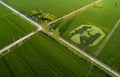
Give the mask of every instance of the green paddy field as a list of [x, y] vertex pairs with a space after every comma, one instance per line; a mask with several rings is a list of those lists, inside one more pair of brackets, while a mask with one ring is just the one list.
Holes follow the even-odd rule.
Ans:
[[[70, 32], [79, 27], [82, 25], [90, 25], [95, 26], [101, 29], [106, 35], [107, 37], [107, 35], [112, 29], [120, 17], [120, 14], [119, 9], [120, 7], [117, 7], [115, 5], [116, 1], [117, 2], [119, 3], [120, 1], [116, 0], [104, 0], [100, 2], [100, 3], [93, 7], [88, 9], [83, 12], [79, 13], [81, 14], [75, 15], [75, 16], [68, 19], [66, 19], [55, 24], [53, 28], [55, 29], [59, 29], [60, 35], [62, 37], [70, 41], [71, 40], [69, 34], [70, 36]], [[98, 47], [97, 45], [93, 47], [86, 47], [86, 48], [89, 53], [93, 53], [94, 55], [95, 49]], [[80, 47], [83, 47], [79, 45], [77, 45]], [[73, 43], [72, 40], [71, 42]], [[99, 44], [100, 44], [99, 42], [98, 46]]]
[[120, 49], [119, 51], [120, 45], [120, 40], [119, 42], [120, 36], [120, 23], [118, 27], [116, 30], [106, 45], [103, 50], [100, 56], [99, 55], [99, 59], [103, 61], [110, 66], [115, 69], [119, 71], [120, 71]]
[[[96, 66], [90, 71], [90, 67], [91, 63], [85, 58], [80, 54], [75, 55], [74, 50], [70, 50], [66, 47], [56, 41], [52, 38], [48, 36], [48, 35], [41, 32], [28, 39], [22, 43], [12, 48], [9, 53], [5, 55], [0, 58], [0, 67], [1, 65], [0, 73], [0, 77], [112, 77], [106, 73], [102, 70]], [[58, 30], [60, 34], [60, 36], [68, 41], [72, 44], [80, 48], [81, 49], [83, 49], [88, 53], [94, 56], [95, 56], [97, 52], [96, 51], [99, 47], [103, 41], [110, 32], [120, 17], [120, 1], [116, 0], [104, 0], [99, 3], [93, 7], [90, 8], [74, 16], [58, 22], [54, 24], [51, 25], [51, 27], [54, 31]], [[41, 10], [45, 11], [54, 15], [58, 18], [67, 14], [86, 5], [96, 1], [97, 0], [58, 0], [60, 1], [54, 0], [41, 0], [43, 1], [37, 0], [2, 0], [6, 3], [27, 16], [29, 16], [31, 11], [34, 10]], [[7, 9], [3, 6], [0, 3], [0, 49], [20, 38], [28, 34], [36, 29], [35, 27], [23, 19]], [[107, 64], [114, 69], [119, 71], [120, 67], [119, 56], [120, 53], [118, 49], [120, 44], [119, 41], [120, 37], [119, 36], [120, 29], [119, 31], [120, 26], [119, 26], [101, 52], [97, 58]], [[97, 43], [90, 46], [84, 46], [71, 40], [70, 35], [70, 33], [76, 29], [78, 29], [82, 24], [86, 25], [90, 25], [96, 28], [100, 28], [96, 30], [98, 30], [104, 33], [105, 33], [101, 40]], [[84, 34], [85, 35], [89, 38], [88, 31]], [[84, 39], [83, 42], [84, 44]]]
[[4, 2], [5, 2], [18, 10], [23, 13], [27, 15], [29, 15], [32, 10], [42, 10], [52, 14], [56, 16], [56, 17], [60, 17], [70, 12], [80, 8], [81, 7], [82, 7], [94, 1], [97, 1], [95, 0], [58, 0], [60, 1], [56, 0], [51, 0], [53, 1], [49, 0], [41, 0], [43, 1], [39, 0], [4, 0]]
[[[82, 12], [79, 14], [75, 15], [75, 16], [68, 19], [63, 20], [57, 23], [52, 25], [54, 30], [58, 29], [60, 33], [60, 36], [67, 40], [73, 44], [81, 49], [85, 50], [85, 51], [94, 56], [98, 56], [98, 60], [99, 59], [106, 63], [110, 66], [116, 70], [120, 70], [119, 53], [120, 55], [119, 45], [120, 47], [119, 39], [120, 39], [119, 35], [120, 29], [119, 31], [120, 27], [118, 25], [118, 27], [110, 38], [109, 40], [102, 51], [98, 52], [96, 52], [100, 46], [103, 41], [107, 36], [113, 28], [117, 22], [120, 18], [120, 13], [119, 8], [120, 10], [120, 5], [118, 5], [120, 2], [119, 0], [104, 0], [102, 1], [93, 7], [88, 9], [83, 12]], [[97, 45], [93, 46], [85, 46], [78, 44], [71, 40], [70, 36], [70, 32], [77, 28], [81, 26], [82, 25], [91, 25], [97, 27], [102, 30], [105, 34], [106, 35]], [[99, 55], [95, 55], [98, 53], [100, 53]]]
[[[29, 77], [45, 77], [43, 76], [50, 77], [84, 77], [87, 75], [89, 68], [90, 63], [81, 57], [79, 57], [75, 55], [65, 47], [61, 45], [45, 34], [43, 33], [38, 33], [30, 39], [26, 40], [23, 44], [18, 47], [18, 46], [11, 49], [11, 52], [0, 59], [0, 67], [1, 65], [0, 73], [1, 77]], [[108, 75], [102, 71], [98, 71], [100, 70], [99, 68], [97, 72], [94, 72], [99, 76], [107, 77]], [[96, 76], [91, 76], [94, 77]]]
[[35, 30], [35, 27], [27, 22], [23, 19], [20, 17], [16, 15], [12, 12], [7, 9], [0, 4], [0, 11], [1, 9], [0, 14], [0, 49], [6, 46], [6, 45], [10, 44], [15, 41], [31, 32]]

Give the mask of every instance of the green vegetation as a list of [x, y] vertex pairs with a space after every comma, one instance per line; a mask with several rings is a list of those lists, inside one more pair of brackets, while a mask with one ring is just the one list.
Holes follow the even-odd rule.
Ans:
[[[119, 8], [120, 10], [120, 4], [119, 6], [120, 1], [116, 0], [104, 0], [95, 6], [86, 10], [83, 12], [75, 16], [68, 19], [66, 19], [62, 21], [55, 24], [53, 24], [53, 29], [59, 29], [60, 34], [61, 32], [61, 37], [62, 37], [67, 40], [71, 43], [80, 48], [85, 50], [87, 52], [93, 55], [95, 55], [96, 51], [99, 47], [103, 40], [100, 41], [96, 46], [86, 47], [82, 45], [77, 44], [71, 41], [70, 36], [69, 38], [69, 33], [78, 27], [83, 24], [92, 25], [94, 25], [102, 30], [106, 35], [107, 37], [107, 35], [113, 28], [116, 23], [120, 17], [120, 13]], [[111, 67], [115, 69], [115, 70], [119, 70], [120, 72], [120, 57], [119, 59], [120, 55], [119, 57], [120, 52], [119, 48], [120, 44], [119, 41], [120, 37], [119, 36], [120, 30], [119, 30], [120, 28], [118, 28], [115, 33], [111, 38], [107, 45], [105, 47], [103, 51], [101, 51], [101, 55], [99, 56], [99, 60], [100, 59]]]
[[99, 57], [102, 61], [109, 65], [113, 68], [120, 71], [120, 48], [119, 50], [120, 46], [120, 23], [119, 26], [113, 35], [110, 39], [107, 44], [104, 48], [100, 56]]
[[31, 25], [23, 19], [19, 17], [5, 8], [5, 7], [0, 6], [0, 9], [4, 11], [0, 11], [0, 15], [1, 13], [0, 18], [0, 49], [8, 45], [9, 44], [10, 44], [16, 40], [26, 35], [34, 30], [35, 30], [34, 26]]
[[53, 15], [49, 13], [46, 13], [41, 10], [32, 10], [31, 13], [32, 20], [33, 19], [36, 21], [41, 21], [48, 22], [53, 21], [56, 17]]
[[7, 15], [11, 14], [11, 11], [10, 11], [6, 9], [5, 8], [4, 6], [0, 5], [0, 20], [2, 16], [3, 17]]
[[80, 8], [81, 7], [90, 3], [96, 0], [30, 0], [32, 1], [28, 0], [5, 0], [3, 1], [7, 3], [21, 12], [27, 15], [30, 15], [30, 11], [34, 9], [40, 9], [44, 11], [46, 11], [51, 14], [56, 15], [54, 16], [60, 17], [70, 12]]
[[96, 67], [94, 67], [94, 68], [89, 76], [90, 77], [111, 77], [111, 76], [107, 74], [98, 68]]
[[[65, 47], [43, 33], [39, 33], [41, 34], [37, 34], [23, 43], [24, 44], [19, 44], [19, 47], [17, 46], [10, 50], [11, 52], [8, 54], [0, 58], [0, 65], [1, 67], [0, 72], [0, 76], [3, 77], [37, 77], [41, 76], [56, 77], [85, 77], [87, 74], [89, 70], [90, 63], [84, 59], [82, 58], [84, 58], [81, 54], [75, 53], [68, 50], [70, 48]], [[79, 47], [89, 53], [95, 55], [95, 52], [103, 40], [104, 36], [108, 34], [112, 29], [118, 19], [120, 18], [119, 5], [120, 1], [116, 0], [103, 0], [102, 2], [95, 6], [86, 10], [83, 12], [73, 17], [64, 20], [55, 24], [54, 23], [50, 29], [46, 22], [44, 26], [43, 27], [43, 31], [47, 33], [48, 33], [51, 28], [55, 38], [59, 38], [57, 37], [60, 36], [64, 38], [74, 45]], [[41, 1], [39, 0], [27, 0], [4, 0], [5, 2], [21, 12], [28, 16], [31, 14], [32, 18], [37, 21], [46, 19], [44, 20], [50, 21], [54, 20], [54, 16], [53, 15], [57, 16], [57, 18], [77, 9], [94, 1], [96, 0], [61, 0], [63, 1], [50, 0], [46, 1], [46, 0]], [[29, 33], [35, 30], [35, 28], [27, 22], [13, 13], [6, 9], [3, 9], [3, 6], [0, 5], [0, 9], [3, 11], [0, 11], [0, 23], [0, 49], [16, 40]], [[120, 37], [118, 36], [120, 32], [118, 28], [107, 45], [106, 46], [103, 51], [99, 57], [101, 60], [108, 64], [112, 67], [120, 71], [120, 66], [119, 55], [120, 53], [118, 49], [120, 44], [119, 41]], [[77, 39], [80, 35], [70, 38], [70, 35], [76, 31], [76, 30], [81, 28], [83, 24], [90, 25], [96, 30], [89, 34], [88, 30], [84, 35], [90, 37], [92, 33], [93, 34], [97, 32], [100, 32], [102, 37], [98, 39], [93, 43], [88, 46], [81, 45], [81, 39]], [[101, 70], [96, 67], [94, 67], [92, 73], [91, 72], [91, 77], [109, 77], [109, 75], [108, 75]], [[49, 12], [45, 14], [42, 10]], [[42, 9], [40, 10], [34, 10], [32, 9]], [[82, 41], [84, 44], [84, 39]], [[32, 13], [29, 12], [32, 10]], [[76, 54], [80, 56], [78, 57]]]
[[85, 77], [89, 68], [89, 62], [88, 62], [82, 58], [76, 56], [66, 48], [59, 44], [49, 37], [42, 33], [38, 34], [37, 34], [30, 39], [28, 40], [20, 46], [11, 50], [11, 52], [0, 59], [0, 67], [1, 65], [0, 73], [1, 77], [36, 77], [45, 77], [43, 76], [52, 77], [50, 76], [55, 77]]
[[103, 40], [100, 41], [97, 45], [89, 47], [87, 47], [77, 44], [72, 41], [71, 40], [69, 34], [72, 31], [81, 25], [85, 24], [90, 25], [94, 25], [103, 31], [106, 35], [110, 32], [117, 21], [120, 17], [119, 7], [115, 7], [117, 6], [115, 4], [120, 2], [120, 1], [116, 0], [103, 0], [103, 1], [99, 3], [95, 6], [88, 9], [75, 16], [68, 19], [64, 19], [64, 20], [55, 24], [52, 25], [56, 27], [52, 29], [57, 29], [58, 27], [60, 34], [60, 36], [67, 40], [71, 43], [82, 49], [85, 49], [88, 53], [93, 54], [97, 53], [95, 52], [96, 50], [99, 46]]
[[105, 35], [104, 32], [97, 27], [90, 25], [81, 25], [81, 26], [70, 32], [70, 36], [72, 41], [78, 44], [81, 44], [85, 46], [92, 46], [96, 45], [103, 39]]

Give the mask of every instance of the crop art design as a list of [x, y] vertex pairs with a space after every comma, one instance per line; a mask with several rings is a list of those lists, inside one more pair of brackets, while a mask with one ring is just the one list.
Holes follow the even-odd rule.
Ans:
[[92, 46], [96, 45], [104, 38], [105, 34], [101, 29], [95, 26], [89, 25], [81, 25], [81, 26], [77, 28], [70, 32], [70, 35], [69, 35], [72, 41], [78, 44], [80, 44], [86, 46]]

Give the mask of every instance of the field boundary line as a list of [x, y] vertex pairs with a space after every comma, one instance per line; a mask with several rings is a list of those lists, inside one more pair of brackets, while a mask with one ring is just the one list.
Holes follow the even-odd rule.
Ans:
[[38, 28], [40, 28], [42, 31], [42, 26], [38, 24], [38, 23], [27, 17], [13, 8], [14, 7], [11, 7], [5, 3], [1, 1], [0, 0], [0, 4], [1, 4], [7, 8], [15, 13], [21, 17], [28, 21], [32, 24]]
[[[110, 39], [111, 37], [112, 36], [119, 25], [120, 23], [120, 18], [115, 24], [111, 31], [110, 32], [103, 41], [99, 46], [100, 47], [96, 50], [95, 57], [97, 58], [102, 52], [102, 51]], [[93, 67], [89, 68], [92, 69], [94, 68], [94, 64]], [[92, 70], [88, 71], [90, 72]], [[91, 73], [89, 73], [89, 74], [90, 74]]]
[[80, 8], [65, 15], [59, 18], [48, 23], [48, 25], [50, 25], [57, 22], [70, 16], [74, 15], [87, 9], [91, 7], [92, 7], [98, 3], [102, 1], [103, 0], [98, 0], [96, 1], [91, 3]]
[[0, 54], [1, 54], [15, 46], [25, 40], [29, 38], [35, 34], [40, 31], [42, 31], [42, 26], [36, 22], [27, 17], [16, 10], [5, 3], [1, 1], [0, 0], [0, 4], [1, 4], [7, 8], [15, 13], [21, 17], [25, 20], [31, 23], [32, 25], [33, 23], [33, 27], [34, 26], [38, 29], [34, 31], [35, 32], [30, 33], [27, 35], [14, 42], [0, 50]]
[[82, 55], [84, 56], [91, 61], [103, 68], [111, 73], [117, 77], [120, 77], [120, 74], [118, 73], [107, 65], [94, 57], [85, 52], [86, 51], [81, 50], [68, 42], [62, 38], [60, 36], [59, 40], [61, 41], [72, 48], [78, 52]]
[[0, 18], [1, 18], [12, 15], [14, 13], [10, 13], [8, 14], [7, 14], [0, 16]]
[[114, 26], [110, 32], [103, 41], [100, 45], [98, 49], [95, 51], [99, 53], [94, 54], [97, 56], [101, 53], [104, 48], [110, 39], [111, 37], [112, 36], [119, 25], [120, 23], [120, 19], [119, 19]]
[[[2, 49], [1, 52], [5, 51], [9, 49], [23, 41], [27, 39], [33, 35], [40, 31], [42, 31], [42, 26], [40, 25], [36, 22], [30, 19], [16, 10], [5, 3], [1, 1], [0, 2], [0, 3], [9, 9], [17, 14], [21, 17], [28, 21], [32, 24], [38, 28], [39, 29], [31, 33], [26, 36], [25, 36], [22, 38], [21, 38], [13, 43]], [[86, 57], [87, 58], [101, 67], [105, 69], [113, 74], [117, 77], [120, 77], [120, 75], [115, 71], [111, 68], [107, 66], [107, 65], [102, 62], [101, 62], [97, 59], [85, 52], [76, 47], [65, 40], [59, 37], [59, 40], [66, 44], [77, 51], [78, 52], [82, 55]]]
[[2, 54], [13, 47], [17, 45], [23, 41], [29, 38], [34, 35], [41, 30], [39, 29], [35, 31], [30, 33], [30, 34], [27, 35], [14, 42], [0, 50], [0, 56]]

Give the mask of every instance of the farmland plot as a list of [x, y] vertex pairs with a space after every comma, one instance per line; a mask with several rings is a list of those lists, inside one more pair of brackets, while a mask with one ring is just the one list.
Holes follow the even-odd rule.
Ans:
[[120, 33], [119, 35], [120, 31], [120, 23], [118, 27], [116, 30], [106, 45], [103, 50], [100, 56], [98, 57], [105, 62], [105, 63], [109, 65], [115, 69], [120, 71], [120, 52], [119, 47], [120, 49], [120, 43], [119, 38], [120, 40]]
[[[67, 49], [61, 45], [60, 45], [57, 43], [52, 39], [41, 33], [42, 34], [34, 36], [31, 40], [29, 40], [18, 48], [14, 47], [16, 49], [12, 49], [10, 53], [0, 59], [0, 65], [3, 66], [1, 70], [0, 69], [1, 74], [3, 77], [6, 76], [11, 77], [15, 76], [16, 77], [20, 76], [20, 77], [24, 76], [28, 77], [39, 76], [68, 76], [73, 77], [73, 76], [77, 77], [82, 76], [80, 77], [85, 77], [87, 74], [89, 69], [89, 65], [90, 63], [85, 60], [81, 57], [79, 57], [75, 55]], [[71, 25], [72, 28], [76, 21], [71, 22], [67, 20], [62, 22], [60, 22], [56, 28], [58, 29], [62, 29], [60, 31], [61, 36], [67, 39], [76, 45], [74, 42], [76, 36], [75, 36], [72, 41], [72, 38], [70, 39], [67, 38], [78, 29], [81, 29], [83, 24], [88, 25], [90, 26], [87, 26], [93, 28], [87, 31], [83, 35], [88, 37], [93, 35], [97, 33], [94, 32], [96, 31], [100, 32], [101, 37], [94, 43], [88, 46], [95, 46], [102, 40], [109, 32], [110, 30], [104, 30], [109, 27], [105, 27], [105, 29], [102, 28], [100, 24], [101, 23], [95, 23], [98, 21], [92, 22], [94, 21], [88, 22], [87, 23], [85, 18], [85, 21], [83, 23], [79, 23], [79, 25], [75, 26], [74, 27], [74, 28], [69, 29], [69, 25], [73, 24]], [[3, 20], [0, 20], [1, 22], [4, 20], [6, 20], [13, 23], [17, 25], [23, 25], [23, 24], [26, 26], [29, 24], [26, 22], [22, 23], [22, 24], [17, 24], [19, 23], [23, 20], [22, 19], [18, 20], [16, 20], [20, 18], [13, 14], [12, 12], [9, 16], [9, 14], [3, 17]], [[29, 27], [24, 27], [25, 28], [20, 27], [23, 31], [19, 32], [23, 34], [19, 34], [16, 29], [18, 28], [13, 29], [15, 30], [16, 30], [12, 38], [12, 40], [14, 40], [17, 38], [17, 39], [22, 36], [29, 33], [29, 32], [34, 30], [33, 26], [29, 25]], [[97, 67], [97, 71], [93, 72], [91, 76], [93, 77], [97, 76], [95, 75], [106, 77], [110, 75], [108, 75], [99, 69]], [[29, 15], [28, 11], [26, 11], [27, 9], [23, 11], [24, 10], [20, 10], [17, 6], [15, 8], [19, 9], [19, 11], [27, 15]], [[90, 48], [88, 47], [83, 46], [83, 48], [85, 47], [85, 51], [86, 50], [90, 49], [91, 52], [92, 48], [90, 47]], [[60, 12], [61, 13], [56, 13], [56, 16], [60, 17], [62, 13]], [[91, 9], [99, 8], [99, 9], [102, 7], [97, 6], [93, 6], [95, 7]], [[72, 19], [76, 19], [78, 15], [70, 19], [72, 21]], [[83, 41], [80, 43], [77, 44], [85, 43], [85, 41], [82, 37]], [[68, 11], [63, 11], [66, 13], [71, 11], [72, 10]], [[14, 20], [18, 21], [17, 23], [13, 22]], [[68, 33], [64, 30], [68, 29]], [[6, 0], [8, 3], [10, 5], [9, 1]], [[95, 29], [95, 31], [91, 32], [91, 31]], [[87, 10], [88, 12], [92, 10], [90, 9], [91, 10]], [[61, 23], [63, 24], [62, 26], [58, 26], [62, 24]], [[66, 21], [68, 21], [69, 22], [67, 24]], [[111, 27], [109, 28], [109, 29], [113, 28]], [[14, 61], [12, 60], [14, 57]], [[11, 4], [13, 7], [14, 5]], [[112, 19], [115, 21], [117, 20]], [[12, 29], [14, 28], [9, 27]], [[65, 26], [64, 23], [65, 23], [66, 23]], [[17, 37], [18, 35], [20, 37]], [[21, 69], [18, 68], [22, 67], [21, 68]], [[112, 24], [114, 23], [113, 21]], [[14, 36], [15, 34], [16, 36]], [[7, 37], [9, 37], [8, 35]], [[6, 73], [7, 71], [7, 75]], [[21, 7], [21, 4], [20, 5]], [[117, 6], [118, 8], [118, 5]], [[116, 12], [115, 13], [116, 15]], [[67, 28], [66, 26], [67, 25]], [[27, 33], [24, 33], [25, 32]], [[89, 34], [86, 34], [87, 33]], [[1, 44], [2, 46], [2, 43]]]
[[[8, 75], [8, 77], [10, 76], [19, 77], [28, 77], [38, 76], [36, 77], [43, 76], [41, 77], [46, 76], [50, 77], [53, 76], [53, 77], [60, 76], [67, 77], [65, 76], [74, 77], [78, 77], [80, 76], [85, 77], [86, 74], [89, 68], [89, 62], [88, 62], [85, 60], [76, 56], [64, 47], [56, 42], [52, 39], [46, 36], [45, 34], [41, 33], [40, 34], [36, 34], [36, 35], [32, 37], [32, 39], [27, 40], [25, 43], [17, 48], [15, 46], [11, 51], [11, 52], [0, 59], [0, 64], [2, 68], [0, 70], [0, 75], [3, 77]], [[7, 71], [7, 75], [6, 73]]]
[[[54, 40], [49, 37], [43, 33], [39, 33], [35, 35], [30, 39], [29, 39], [21, 45], [18, 47], [16, 47], [12, 48], [10, 53], [4, 56], [0, 59], [0, 64], [1, 68], [0, 71], [0, 75], [3, 77], [23, 77], [33, 77], [33, 76], [37, 77], [41, 76], [54, 77], [58, 76], [69, 77], [85, 77], [87, 74], [89, 69], [89, 65], [90, 63], [81, 57], [79, 57], [75, 55], [71, 52], [65, 47], [61, 45]], [[101, 70], [100, 72], [98, 68], [98, 76], [100, 74], [104, 75], [104, 77], [107, 77], [107, 74], [102, 71]]]
[[111, 77], [111, 76], [107, 74], [98, 68], [96, 67], [94, 67], [94, 68], [89, 76], [90, 77]]
[[[114, 26], [120, 17], [120, 13], [119, 9], [120, 5], [115, 5], [118, 4], [120, 1], [116, 0], [104, 0], [102, 1], [93, 7], [88, 9], [81, 13], [75, 16], [68, 19], [66, 19], [57, 23], [53, 25], [52, 25], [54, 30], [59, 30], [60, 34], [61, 37], [65, 38], [65, 39], [70, 41], [72, 44], [76, 45], [82, 49], [83, 49], [90, 53], [95, 55], [98, 52], [95, 52], [98, 47], [99, 49], [99, 46], [105, 37], [106, 36], [107, 36]], [[73, 38], [70, 38], [71, 32], [72, 31], [84, 25], [88, 25], [99, 28], [99, 30], [103, 31], [102, 32], [101, 35], [103, 35], [103, 32], [105, 36], [99, 41], [97, 45], [91, 45], [95, 43], [94, 42], [90, 45], [88, 46], [86, 46], [82, 44], [76, 43], [72, 40], [71, 39]], [[91, 31], [86, 29], [85, 30], [84, 32], [83, 30], [83, 34], [87, 35], [83, 38], [87, 38], [83, 40], [89, 40], [89, 38], [86, 37], [90, 37], [96, 34], [91, 34], [96, 30], [91, 29]], [[74, 36], [76, 37], [78, 37], [73, 39], [79, 39], [80, 37], [79, 33], [79, 29], [75, 32], [78, 33]], [[88, 43], [89, 42], [91, 41], [88, 41]], [[85, 43], [87, 41], [84, 42]]]
[[27, 15], [30, 15], [30, 12], [33, 10], [42, 10], [52, 14], [58, 17], [60, 17], [70, 12], [80, 8], [81, 7], [82, 7], [95, 1], [97, 0], [58, 0], [60, 1], [56, 0], [51, 0], [53, 1], [49, 0], [30, 0], [32, 1], [28, 0], [5, 0], [3, 1], [15, 8], [19, 11]]
[[27, 22], [23, 19], [20, 17], [16, 15], [12, 12], [7, 9], [0, 4], [0, 7], [2, 11], [0, 11], [0, 15], [1, 13], [0, 18], [0, 49], [9, 44], [22, 37], [35, 30], [34, 26]]

